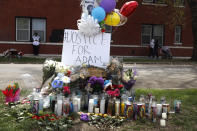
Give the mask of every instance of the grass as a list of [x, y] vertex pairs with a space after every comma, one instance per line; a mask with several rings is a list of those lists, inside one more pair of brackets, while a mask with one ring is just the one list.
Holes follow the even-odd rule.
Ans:
[[[153, 123], [149, 120], [144, 121], [140, 121], [132, 122], [133, 124], [134, 125], [130, 126], [130, 122], [125, 128], [124, 126], [123, 130], [128, 131], [132, 130], [136, 131], [143, 130], [154, 130], [158, 131], [163, 130], [168, 131], [181, 130], [193, 131], [197, 130], [197, 124], [196, 126], [197, 120], [197, 91], [196, 89], [192, 89], [174, 90], [168, 90], [150, 89], [137, 89], [136, 92], [136, 96], [138, 99], [141, 94], [148, 95], [146, 94], [150, 93], [155, 96], [158, 102], [161, 96], [165, 96], [167, 100], [170, 104], [171, 105], [173, 105], [173, 101], [176, 99], [181, 100], [182, 103], [181, 108], [181, 113], [172, 114], [170, 115], [168, 120], [167, 121], [167, 125], [165, 128], [161, 128], [159, 125], [159, 118], [158, 118], [156, 123]], [[173, 107], [171, 106], [171, 110], [173, 110]]]
[[[10, 58], [0, 57], [0, 63], [3, 64], [13, 63], [18, 64], [43, 64], [46, 59], [47, 58], [43, 58], [29, 57], [15, 58]], [[62, 60], [60, 58], [56, 58], [53, 60], [60, 61]]]
[[141, 64], [145, 63], [148, 64], [146, 63], [151, 64], [197, 64], [197, 62], [195, 61], [193, 61], [189, 59], [158, 59], [142, 58], [123, 58], [123, 62], [126, 63], [143, 63]]
[[[181, 113], [173, 114], [170, 115], [167, 121], [167, 125], [164, 129], [159, 126], [159, 118], [158, 118], [156, 123], [150, 122], [152, 121], [148, 119], [129, 122], [127, 122], [119, 129], [117, 130], [128, 131], [150, 130], [157, 131], [162, 131], [181, 130], [193, 131], [197, 130], [197, 124], [196, 126], [197, 120], [197, 90], [195, 89], [172, 90], [171, 90], [149, 89], [136, 89], [136, 98], [137, 100], [141, 94], [146, 95], [150, 93], [155, 96], [157, 100], [159, 100], [161, 96], [165, 96], [168, 102], [172, 105], [173, 100], [178, 99], [182, 101], [181, 109]], [[13, 109], [8, 107], [3, 104], [4, 98], [2, 93], [0, 93], [0, 130], [7, 131], [18, 131], [35, 130], [33, 131], [40, 130], [46, 130], [46, 127], [43, 127], [38, 124], [36, 120], [32, 120], [31, 118], [27, 118], [24, 120], [20, 121], [16, 116], [17, 109], [13, 108]], [[27, 91], [23, 91], [21, 92], [22, 96], [27, 96], [29, 92]], [[173, 109], [173, 107], [170, 108]], [[10, 115], [7, 114], [12, 114]]]

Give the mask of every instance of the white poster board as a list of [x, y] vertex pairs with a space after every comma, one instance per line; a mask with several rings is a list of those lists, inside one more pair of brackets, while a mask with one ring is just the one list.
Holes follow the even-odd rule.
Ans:
[[110, 48], [111, 34], [107, 33], [101, 33], [97, 35], [90, 37], [88, 37], [78, 32], [80, 31], [76, 30], [65, 29], [64, 32], [63, 48], [62, 53], [62, 62], [67, 65], [82, 65], [82, 64], [98, 66], [100, 67], [104, 66], [109, 63], [110, 57]]

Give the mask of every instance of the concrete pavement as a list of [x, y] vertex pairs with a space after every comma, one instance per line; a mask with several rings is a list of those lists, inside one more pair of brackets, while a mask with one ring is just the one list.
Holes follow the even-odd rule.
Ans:
[[[171, 65], [151, 64], [152, 65], [148, 64], [143, 65], [139, 64], [140, 65], [135, 65], [138, 70], [139, 77], [134, 87], [137, 88], [153, 88], [172, 89], [193, 88], [197, 88], [197, 66], [193, 65]], [[32, 90], [35, 87], [40, 85], [42, 80], [42, 64], [0, 64], [0, 89], [4, 89], [8, 84], [12, 84], [14, 82], [18, 82], [21, 88]], [[135, 66], [133, 65], [129, 64], [125, 64], [123, 68], [129, 68]]]

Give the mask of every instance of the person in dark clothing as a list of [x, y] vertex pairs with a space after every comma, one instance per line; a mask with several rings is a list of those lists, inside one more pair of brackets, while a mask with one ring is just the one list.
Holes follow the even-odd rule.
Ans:
[[150, 42], [149, 49], [149, 57], [155, 58], [154, 57], [154, 50], [155, 40], [153, 38]]
[[39, 37], [38, 33], [35, 33], [32, 38], [33, 40], [33, 53], [34, 55], [38, 55], [39, 53], [39, 49], [40, 39], [40, 35]]
[[154, 50], [154, 57], [156, 57], [158, 59], [159, 56], [158, 51], [159, 46], [158, 41], [158, 40], [155, 41]]

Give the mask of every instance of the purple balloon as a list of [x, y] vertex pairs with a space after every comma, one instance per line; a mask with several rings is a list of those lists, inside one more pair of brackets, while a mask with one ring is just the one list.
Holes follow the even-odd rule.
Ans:
[[100, 4], [101, 7], [104, 8], [105, 12], [108, 13], [112, 12], [114, 10], [116, 5], [116, 1], [114, 0], [102, 0]]

